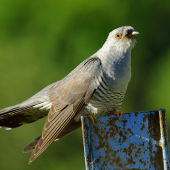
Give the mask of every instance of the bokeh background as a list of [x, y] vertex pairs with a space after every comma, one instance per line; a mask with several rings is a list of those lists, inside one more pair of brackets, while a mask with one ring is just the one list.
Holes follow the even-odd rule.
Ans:
[[[155, 110], [163, 107], [167, 110], [167, 121], [170, 122], [170, 37], [170, 1], [162, 1], [156, 0], [152, 1], [120, 0], [100, 0], [96, 1], [86, 0], [85, 1], [75, 0], [50, 1], [44, 0], [0, 0], [0, 109], [22, 102], [46, 86], [64, 77], [81, 62], [94, 53], [102, 46], [110, 31], [120, 26], [129, 25], [133, 26], [135, 30], [141, 33], [137, 38], [137, 43], [132, 52], [132, 77], [121, 111], [126, 112], [149, 110]], [[50, 169], [67, 170], [85, 170], [82, 136], [80, 129], [67, 137], [53, 144], [29, 166], [27, 163], [31, 153], [23, 154], [22, 150], [25, 145], [41, 133], [45, 118], [35, 123], [23, 126], [10, 131], [0, 129], [0, 170], [35, 170], [39, 169], [44, 170]]]

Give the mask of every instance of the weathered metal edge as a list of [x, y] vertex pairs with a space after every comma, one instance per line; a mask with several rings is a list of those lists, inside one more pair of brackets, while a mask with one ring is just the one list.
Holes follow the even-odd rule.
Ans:
[[161, 137], [160, 141], [162, 146], [162, 150], [163, 160], [164, 170], [168, 170], [170, 169], [169, 162], [169, 144], [167, 140], [168, 140], [168, 132], [167, 128], [166, 115], [166, 110], [162, 109], [158, 110], [159, 114], [160, 124], [160, 133]]
[[84, 123], [84, 116], [81, 116], [82, 128], [83, 142], [84, 146], [83, 144], [84, 148], [84, 151], [85, 163], [86, 170], [89, 170], [88, 167], [87, 152], [86, 154], [87, 151], [85, 143], [86, 143], [85, 139], [86, 141], [85, 136], [85, 127], [86, 125]]

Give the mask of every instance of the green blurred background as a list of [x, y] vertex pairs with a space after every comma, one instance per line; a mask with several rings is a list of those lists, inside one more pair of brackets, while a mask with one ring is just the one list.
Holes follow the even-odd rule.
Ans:
[[[137, 38], [137, 43], [132, 52], [132, 77], [121, 111], [126, 112], [149, 110], [153, 110], [161, 108], [167, 109], [167, 121], [170, 122], [170, 99], [169, 101], [170, 74], [170, 1], [166, 1], [152, 0], [148, 1], [124, 0], [102, 0], [94, 1], [88, 0], [84, 1], [80, 0], [74, 0], [70, 1], [66, 0], [58, 1], [36, 0], [0, 0], [0, 109], [22, 102], [46, 86], [64, 77], [81, 62], [94, 53], [103, 45], [110, 31], [120, 26], [129, 25], [133, 26], [135, 30], [141, 33]], [[34, 123], [9, 131], [0, 128], [0, 170], [6, 170], [10, 169], [15, 170], [37, 170], [38, 168], [42, 170], [52, 169], [65, 170], [85, 170], [83, 147], [81, 129], [80, 129], [67, 137], [53, 144], [29, 166], [27, 163], [31, 153], [23, 154], [22, 150], [25, 145], [41, 133], [45, 118]]]

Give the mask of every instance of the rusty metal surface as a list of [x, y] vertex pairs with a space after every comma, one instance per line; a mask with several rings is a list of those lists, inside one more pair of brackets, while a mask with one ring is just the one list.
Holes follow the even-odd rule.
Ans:
[[159, 110], [157, 111], [152, 111], [127, 113], [123, 114], [123, 115], [120, 121], [117, 115], [96, 116], [97, 121], [94, 127], [91, 120], [88, 116], [82, 117], [83, 142], [84, 144], [85, 158], [86, 170], [150, 170], [169, 170], [168, 145], [167, 130], [165, 110]]

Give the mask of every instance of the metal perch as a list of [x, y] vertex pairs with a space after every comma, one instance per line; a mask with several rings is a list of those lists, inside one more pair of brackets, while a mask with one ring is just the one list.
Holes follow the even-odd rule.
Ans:
[[127, 113], [123, 114], [123, 116], [120, 120], [116, 115], [96, 116], [97, 121], [94, 127], [91, 120], [88, 116], [84, 116], [81, 118], [82, 122], [83, 138], [85, 157], [86, 170], [127, 170], [142, 170], [169, 170], [169, 160], [168, 149], [169, 151], [168, 143], [166, 117], [165, 110], [159, 110], [155, 111], [147, 111]]

